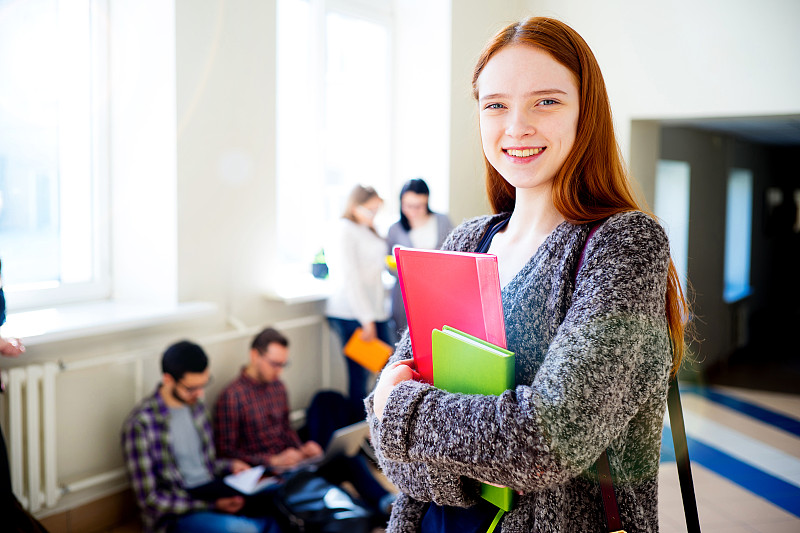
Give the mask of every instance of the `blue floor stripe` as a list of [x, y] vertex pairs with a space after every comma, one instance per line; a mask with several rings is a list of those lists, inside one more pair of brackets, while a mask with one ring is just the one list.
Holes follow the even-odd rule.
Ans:
[[[769, 501], [775, 505], [800, 518], [800, 488], [773, 476], [699, 441], [687, 436], [687, 441], [690, 459], [693, 464], [699, 464], [751, 492]], [[674, 450], [670, 428], [665, 426], [662, 436], [661, 462], [675, 461]], [[702, 517], [702, 508], [698, 511]]]
[[660, 463], [671, 462], [676, 462], [676, 457], [670, 428], [668, 426], [664, 426], [662, 433], [660, 457]]
[[693, 393], [701, 396], [709, 400], [756, 419], [764, 423], [769, 424], [794, 435], [800, 437], [800, 421], [788, 416], [728, 395], [715, 389], [692, 385], [687, 386], [681, 385], [681, 393]]

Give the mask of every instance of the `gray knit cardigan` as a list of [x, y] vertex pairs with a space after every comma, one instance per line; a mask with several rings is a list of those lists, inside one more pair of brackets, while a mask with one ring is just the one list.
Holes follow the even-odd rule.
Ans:
[[[670, 250], [665, 233], [656, 221], [641, 212], [633, 211], [612, 216], [600, 225], [585, 247], [583, 267], [575, 271], [590, 228], [563, 222], [549, 236], [527, 264], [502, 291], [508, 348], [516, 354], [516, 388], [498, 396], [451, 394], [417, 381], [402, 382], [391, 392], [381, 422], [374, 415], [371, 395], [365, 400], [373, 444], [383, 471], [401, 492], [389, 521], [388, 533], [418, 531], [428, 502], [454, 506], [470, 506], [478, 499], [478, 480], [504, 485], [521, 492], [514, 509], [502, 518], [502, 533], [542, 532], [604, 532], [605, 519], [593, 462], [607, 448], [623, 526], [629, 533], [658, 531], [657, 482], [661, 435], [672, 356], [664, 307]], [[496, 216], [469, 220], [454, 230], [442, 248], [471, 252]], [[399, 343], [392, 361], [411, 356], [408, 332]]]

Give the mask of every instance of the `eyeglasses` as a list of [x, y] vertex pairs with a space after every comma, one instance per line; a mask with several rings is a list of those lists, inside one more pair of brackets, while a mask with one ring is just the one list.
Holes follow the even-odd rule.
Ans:
[[277, 369], [282, 369], [288, 367], [291, 363], [288, 361], [281, 362], [273, 361], [267, 358], [264, 359], [274, 368]]
[[213, 377], [214, 376], [210, 375], [206, 383], [197, 386], [189, 387], [179, 381], [175, 383], [181, 386], [187, 393], [192, 394], [198, 393], [208, 387], [213, 381]]

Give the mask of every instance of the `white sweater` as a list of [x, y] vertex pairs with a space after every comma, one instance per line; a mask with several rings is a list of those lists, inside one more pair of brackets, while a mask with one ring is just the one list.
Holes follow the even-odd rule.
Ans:
[[386, 242], [367, 227], [342, 218], [338, 220], [329, 234], [324, 247], [326, 262], [329, 269], [329, 279], [332, 286], [332, 292], [327, 302], [326, 315], [330, 317], [356, 320], [362, 324], [377, 321], [386, 321], [389, 317], [387, 310], [385, 288], [382, 281], [382, 273], [385, 268]]

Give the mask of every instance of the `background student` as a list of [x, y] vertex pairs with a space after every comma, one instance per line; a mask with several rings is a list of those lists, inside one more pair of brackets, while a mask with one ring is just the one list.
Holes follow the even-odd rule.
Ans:
[[[386, 303], [386, 291], [381, 277], [386, 267], [386, 243], [374, 228], [374, 218], [384, 202], [373, 188], [356, 185], [350, 193], [343, 215], [335, 222], [324, 247], [332, 293], [327, 300], [326, 313], [330, 326], [344, 346], [358, 327], [362, 328], [361, 337], [366, 341], [378, 338], [389, 344], [393, 344], [394, 340], [389, 322], [390, 318]], [[363, 415], [363, 400], [366, 395], [370, 371], [344, 355], [348, 376], [348, 393], [352, 408], [359, 417]]]
[[[429, 206], [429, 197], [430, 193], [427, 183], [422, 179], [416, 178], [407, 181], [403, 186], [400, 193], [400, 219], [390, 226], [387, 235], [387, 253], [391, 255], [395, 246], [429, 249], [439, 249], [453, 227], [448, 215], [433, 212]], [[401, 334], [407, 327], [407, 323], [401, 289], [397, 282], [392, 290], [392, 317], [395, 324], [396, 331]], [[392, 273], [396, 275], [396, 270]]]
[[221, 497], [212, 501], [194, 498], [189, 491], [228, 474], [246, 470], [250, 466], [243, 461], [217, 458], [211, 427], [203, 402], [204, 391], [211, 379], [207, 357], [201, 347], [188, 341], [181, 341], [169, 347], [162, 356], [162, 381], [153, 393], [134, 408], [123, 424], [121, 440], [134, 494], [140, 509], [145, 532], [195, 533], [216, 532], [281, 533], [273, 518], [266, 516], [240, 516], [246, 502], [242, 496]]
[[[341, 395], [332, 391], [321, 392], [313, 399], [307, 414], [309, 440], [304, 443], [290, 424], [288, 398], [286, 388], [280, 377], [284, 369], [289, 363], [289, 340], [274, 328], [267, 328], [254, 337], [251, 345], [249, 362], [238, 377], [221, 392], [215, 408], [215, 437], [220, 456], [242, 460], [250, 464], [262, 464], [278, 469], [290, 469], [307, 459], [321, 456], [334, 430], [353, 422], [343, 411], [348, 403]], [[366, 504], [380, 517], [386, 518], [394, 498], [375, 478], [362, 455], [343, 457], [334, 459], [321, 466], [318, 473], [334, 485], [347, 481], [352, 484]]]

